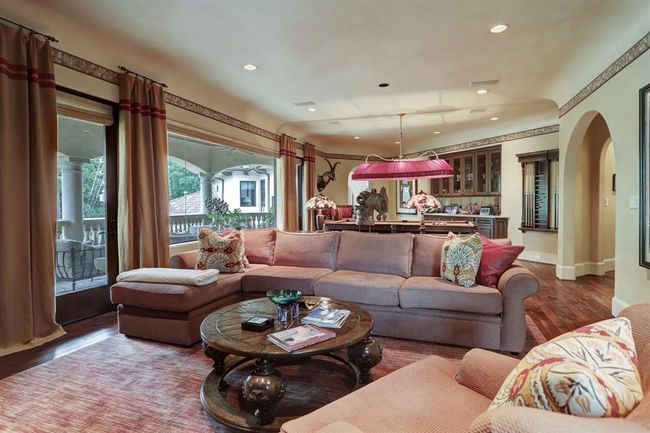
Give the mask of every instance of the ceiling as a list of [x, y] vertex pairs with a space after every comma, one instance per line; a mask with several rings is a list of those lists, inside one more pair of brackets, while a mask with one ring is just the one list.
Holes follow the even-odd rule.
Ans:
[[[399, 122], [397, 113], [420, 113], [405, 117], [405, 142], [435, 142], [436, 136], [476, 129], [498, 129], [499, 122], [535, 122], [541, 125], [557, 123], [557, 109], [650, 29], [650, 4], [648, 0], [311, 0], [130, 0], [126, 8], [124, 3], [107, 0], [49, 0], [48, 5], [90, 25], [98, 31], [118, 35], [185, 66], [203, 80], [229, 92], [243, 102], [272, 114], [283, 121], [276, 132], [288, 132], [322, 146], [363, 147], [395, 149]], [[498, 79], [486, 95], [477, 95], [470, 82]], [[498, 35], [489, 33], [490, 26], [504, 22], [510, 24], [510, 30]], [[293, 104], [313, 100], [316, 113]], [[257, 64], [257, 71], [244, 71], [243, 64]], [[481, 113], [470, 113], [471, 108], [485, 108]], [[391, 83], [388, 88], [378, 88], [380, 82]], [[157, 78], [166, 78], [163, 70]], [[219, 110], [219, 101], [211, 106]]]

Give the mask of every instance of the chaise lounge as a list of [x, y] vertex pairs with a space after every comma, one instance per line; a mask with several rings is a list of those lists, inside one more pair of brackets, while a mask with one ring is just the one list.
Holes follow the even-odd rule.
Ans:
[[[538, 292], [539, 282], [529, 271], [519, 266], [513, 266], [500, 277], [496, 288], [477, 285], [470, 288], [462, 287], [440, 278], [440, 254], [445, 238], [433, 235], [391, 234], [374, 234], [351, 232], [291, 233], [271, 229], [245, 231], [245, 253], [251, 265], [244, 273], [221, 274], [216, 283], [202, 287], [168, 284], [120, 282], [111, 287], [112, 302], [118, 305], [119, 331], [125, 335], [190, 346], [200, 340], [199, 325], [205, 316], [223, 306], [245, 299], [263, 296], [268, 289], [300, 289], [304, 294], [321, 296], [357, 303], [369, 311], [375, 320], [373, 333], [377, 335], [498, 350], [508, 352], [519, 352], [524, 348], [526, 333], [523, 301]], [[196, 265], [197, 252], [188, 252], [171, 257], [170, 267], [191, 269]], [[509, 244], [508, 239], [496, 242]]]

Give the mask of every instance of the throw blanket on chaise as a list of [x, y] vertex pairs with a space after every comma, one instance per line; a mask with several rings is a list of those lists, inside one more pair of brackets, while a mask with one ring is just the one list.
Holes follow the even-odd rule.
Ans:
[[217, 281], [219, 271], [215, 269], [198, 270], [166, 268], [140, 268], [120, 273], [117, 278], [117, 282], [140, 282], [155, 283], [178, 284], [197, 286], [207, 285]]

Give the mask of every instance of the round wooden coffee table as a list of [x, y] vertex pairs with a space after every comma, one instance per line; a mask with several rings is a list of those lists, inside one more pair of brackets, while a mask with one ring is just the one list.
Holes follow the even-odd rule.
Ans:
[[[338, 334], [335, 338], [292, 352], [288, 352], [269, 341], [267, 335], [285, 328], [271, 328], [262, 332], [245, 331], [241, 329], [241, 322], [255, 316], [276, 318], [275, 306], [270, 300], [263, 298], [245, 301], [225, 307], [211, 314], [202, 322], [200, 330], [205, 354], [213, 360], [213, 370], [203, 383], [200, 396], [203, 406], [211, 416], [226, 425], [248, 431], [277, 432], [282, 424], [294, 417], [273, 416], [271, 408], [284, 396], [286, 384], [280, 373], [275, 367], [284, 363], [304, 362], [315, 356], [326, 356], [346, 365], [354, 375], [357, 387], [370, 380], [370, 369], [381, 361], [382, 351], [378, 344], [371, 336], [374, 321], [369, 313], [357, 305], [325, 298], [303, 297], [309, 304], [316, 303], [333, 308], [350, 310], [351, 314], [341, 329], [332, 329]], [[226, 388], [225, 377], [234, 369], [251, 360], [255, 360], [255, 367], [243, 383], [241, 392], [244, 400], [254, 408], [252, 413], [230, 406], [221, 391]], [[301, 309], [301, 318], [308, 312]]]

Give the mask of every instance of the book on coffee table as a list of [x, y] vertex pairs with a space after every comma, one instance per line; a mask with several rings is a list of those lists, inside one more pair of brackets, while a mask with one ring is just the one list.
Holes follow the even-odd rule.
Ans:
[[350, 314], [350, 310], [340, 309], [332, 309], [321, 306], [312, 311], [305, 317], [301, 320], [303, 324], [310, 324], [326, 328], [332, 328], [339, 329], [344, 325]]
[[321, 329], [315, 326], [309, 325], [303, 325], [282, 331], [267, 335], [267, 337], [270, 341], [287, 351], [290, 352], [324, 341], [334, 338], [337, 334], [332, 331]]

